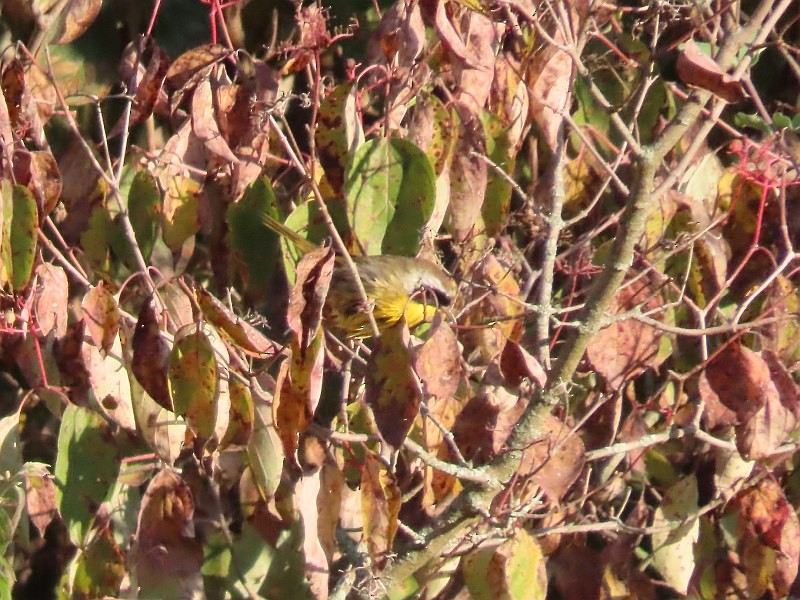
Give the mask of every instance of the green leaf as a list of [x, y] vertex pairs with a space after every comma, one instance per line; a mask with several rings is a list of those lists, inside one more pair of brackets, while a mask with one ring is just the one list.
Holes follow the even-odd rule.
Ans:
[[200, 185], [192, 179], [187, 177], [174, 177], [170, 182], [164, 201], [163, 228], [162, 236], [164, 241], [173, 253], [179, 252], [185, 243], [196, 234], [199, 229], [198, 214], [198, 195], [200, 191]]
[[189, 324], [177, 332], [173, 348], [170, 355], [168, 376], [171, 397], [176, 414], [184, 417], [195, 432], [202, 438], [210, 438], [215, 429], [216, 419], [216, 406], [219, 384], [219, 371], [214, 348], [207, 332], [201, 329], [195, 324]]
[[255, 406], [253, 431], [247, 449], [247, 456], [253, 478], [263, 497], [268, 500], [273, 497], [280, 482], [284, 459], [283, 448], [273, 421], [271, 407], [262, 402]]
[[229, 225], [230, 245], [231, 250], [229, 267], [232, 278], [239, 278], [246, 298], [252, 302], [268, 297], [279, 256], [279, 240], [277, 236], [265, 235], [265, 229], [260, 216], [266, 212], [277, 218], [276, 201], [271, 182], [264, 176], [253, 182], [245, 191], [240, 201], [228, 207], [227, 220]]
[[[304, 237], [316, 244], [330, 240], [330, 232], [319, 209], [318, 203], [314, 201], [307, 201], [297, 206], [287, 218], [284, 225], [299, 233]], [[350, 246], [349, 241], [351, 237], [344, 202], [333, 200], [327, 202], [327, 207], [336, 228], [346, 245]], [[281, 245], [287, 277], [290, 284], [295, 284], [295, 268], [303, 254], [289, 240], [282, 240]]]
[[58, 448], [54, 474], [56, 485], [56, 503], [67, 528], [71, 542], [79, 547], [83, 546], [87, 534], [92, 526], [97, 508], [105, 497], [108, 490], [115, 482], [119, 468], [118, 447], [106, 422], [99, 414], [75, 405], [69, 405], [64, 412], [58, 439]]
[[274, 551], [253, 526], [246, 521], [243, 525], [241, 533], [233, 538], [233, 544], [229, 546], [225, 538], [218, 534], [211, 537], [204, 546], [205, 559], [202, 568], [207, 596], [211, 598], [248, 598], [243, 582], [247, 584], [247, 589], [255, 590], [262, 584], [270, 568]]
[[748, 114], [739, 112], [735, 115], [734, 124], [738, 127], [747, 127], [768, 134], [772, 133], [773, 128], [759, 116], [755, 114], [750, 115]]
[[86, 200], [94, 203], [89, 219], [88, 228], [80, 235], [80, 246], [90, 265], [95, 269], [106, 272], [109, 268], [109, 251], [113, 225], [104, 200], [105, 193], [103, 185], [97, 184], [93, 198]]
[[294, 600], [309, 600], [313, 599], [307, 580], [305, 570], [305, 558], [302, 549], [303, 525], [298, 519], [289, 530], [281, 533], [275, 548], [274, 554], [265, 580], [258, 592], [261, 596], [268, 598], [290, 598]]
[[777, 112], [772, 115], [773, 124], [776, 129], [792, 128], [792, 119], [785, 114], [781, 112]]
[[2, 203], [3, 217], [2, 250], [0, 257], [6, 268], [7, 275], [14, 290], [22, 290], [28, 283], [32, 273], [36, 255], [38, 222], [38, 212], [36, 202], [31, 192], [27, 187], [20, 185], [14, 185], [9, 195], [8, 188], [4, 185]]
[[541, 548], [529, 533], [522, 529], [517, 529], [511, 538], [499, 544], [487, 544], [465, 556], [462, 565], [465, 581], [472, 597], [476, 600], [534, 600], [547, 598], [547, 575], [545, 569], [545, 563]]
[[690, 475], [678, 481], [665, 492], [661, 504], [654, 513], [653, 522], [654, 531], [652, 535], [653, 565], [663, 577], [666, 583], [682, 594], [686, 594], [691, 576], [696, 566], [693, 550], [699, 534], [699, 521], [695, 518], [687, 521], [687, 517], [694, 515], [698, 508], [698, 493], [697, 482], [694, 476]]
[[377, 254], [382, 250], [388, 253], [413, 255], [417, 251], [420, 230], [432, 212], [435, 198], [435, 177], [432, 166], [425, 155], [413, 144], [404, 140], [389, 140], [379, 138], [367, 142], [358, 149], [348, 172], [344, 187], [348, 220], [364, 254]]
[[433, 211], [436, 198], [436, 178], [434, 170], [426, 155], [419, 148], [409, 141], [397, 139], [391, 141], [392, 150], [402, 159], [403, 177], [395, 203], [394, 216], [389, 223], [383, 243], [383, 254], [415, 256], [419, 250], [420, 236]]
[[[498, 234], [505, 224], [509, 212], [512, 193], [512, 187], [505, 177], [491, 166], [488, 171], [488, 180], [482, 210], [487, 235], [494, 236]], [[515, 162], [506, 124], [498, 117], [487, 112], [481, 114], [486, 136], [486, 152], [489, 158], [501, 169], [508, 174], [513, 173]]]
[[158, 237], [160, 218], [163, 208], [161, 194], [156, 180], [148, 170], [141, 170], [135, 175], [128, 194], [128, 208], [130, 221], [137, 241], [145, 260], [149, 260], [152, 251]]

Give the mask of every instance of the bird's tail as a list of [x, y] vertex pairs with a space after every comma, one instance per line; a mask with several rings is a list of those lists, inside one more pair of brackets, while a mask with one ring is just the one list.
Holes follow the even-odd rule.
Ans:
[[317, 247], [314, 243], [304, 238], [298, 233], [276, 219], [268, 213], [262, 214], [262, 221], [265, 226], [289, 241], [303, 254], [307, 254]]

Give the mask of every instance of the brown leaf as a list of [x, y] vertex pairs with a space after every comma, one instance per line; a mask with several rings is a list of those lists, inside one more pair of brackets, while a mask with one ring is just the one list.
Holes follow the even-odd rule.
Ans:
[[291, 359], [282, 365], [281, 376], [278, 377], [278, 390], [273, 401], [273, 409], [275, 422], [286, 456], [294, 460], [298, 444], [298, 437], [308, 426], [313, 416], [320, 398], [322, 387], [323, 370], [325, 349], [323, 337], [317, 336], [311, 340], [310, 345], [301, 351], [296, 340], [291, 341]]
[[472, 155], [473, 151], [481, 152], [485, 145], [483, 129], [476, 117], [462, 123], [462, 130], [457, 140], [452, 162], [450, 166], [451, 196], [445, 221], [446, 226], [459, 244], [479, 233], [476, 226], [480, 218], [488, 180], [487, 163], [480, 158]]
[[[152, 37], [146, 37], [144, 41], [144, 48], [141, 47], [142, 40], [131, 41], [123, 53], [122, 72], [122, 77], [129, 86], [129, 93], [133, 93], [134, 99], [128, 127], [142, 123], [152, 114], [157, 103], [166, 104], [166, 96], [163, 90], [164, 83], [170, 64], [169, 58]], [[120, 121], [114, 129], [112, 135], [121, 133], [121, 126], [124, 121]]]
[[[2, 77], [2, 90], [7, 108], [9, 121], [7, 126], [20, 138], [25, 137], [23, 131], [26, 127], [24, 110], [27, 92], [23, 65], [17, 58], [10, 60], [3, 70]], [[13, 144], [10, 138], [8, 148], [13, 148]]]
[[688, 40], [678, 58], [676, 67], [678, 75], [684, 83], [704, 89], [713, 93], [728, 102], [733, 103], [739, 102], [747, 97], [741, 82], [722, 71], [718, 64], [710, 57], [702, 52], [694, 40]]
[[402, 497], [394, 477], [374, 454], [367, 452], [361, 473], [361, 501], [363, 517], [364, 535], [370, 555], [380, 569], [387, 561], [387, 554], [391, 551], [394, 538], [398, 528], [398, 518]]
[[379, 23], [370, 35], [367, 52], [370, 64], [391, 64], [401, 68], [410, 68], [421, 52], [425, 43], [425, 30], [418, 3], [404, 0], [393, 4], [383, 13]]
[[45, 471], [40, 474], [34, 474], [26, 473], [25, 480], [25, 496], [28, 515], [42, 538], [48, 525], [56, 515], [57, 508], [56, 499], [56, 487], [52, 477]]
[[232, 52], [222, 45], [208, 44], [190, 49], [181, 55], [170, 65], [165, 78], [165, 85], [172, 91], [176, 91], [184, 87], [194, 76], [227, 57]]
[[460, 414], [453, 428], [453, 433], [458, 446], [465, 457], [477, 464], [481, 464], [489, 461], [500, 453], [514, 426], [527, 406], [527, 400], [512, 394], [504, 388], [486, 385], [469, 401]]
[[14, 136], [11, 123], [10, 109], [8, 105], [8, 100], [0, 93], [0, 143], [3, 148], [13, 148], [14, 144]]
[[321, 472], [317, 470], [312, 474], [307, 474], [302, 477], [295, 488], [295, 496], [297, 500], [297, 507], [300, 514], [303, 527], [303, 548], [306, 578], [314, 598], [321, 600], [325, 600], [328, 596], [329, 567], [327, 558], [319, 538], [318, 523], [319, 514], [318, 505], [320, 498]]
[[[546, 42], [535, 51], [524, 79], [533, 83], [529, 86], [530, 100], [530, 108], [532, 116], [551, 151], [556, 151], [558, 132], [561, 127], [564, 113], [568, 111], [571, 101], [571, 92], [575, 69], [571, 57], [557, 46], [569, 46], [575, 43], [571, 40], [566, 38], [562, 23], [557, 24], [546, 16], [542, 25], [552, 37], [554, 44]], [[571, 20], [571, 37], [575, 40], [582, 27], [581, 23], [586, 18], [586, 8], [582, 2], [570, 3], [569, 9]]]
[[212, 84], [210, 78], [204, 78], [197, 86], [193, 95], [191, 111], [191, 120], [194, 133], [204, 144], [207, 149], [227, 163], [234, 164], [238, 161], [222, 134], [216, 118], [216, 113], [213, 101]]
[[428, 396], [443, 399], [451, 398], [457, 390], [462, 375], [460, 346], [452, 329], [448, 324], [440, 321], [423, 345], [416, 352], [414, 363], [414, 368], [422, 383], [423, 389]]
[[143, 498], [137, 526], [136, 541], [131, 557], [139, 583], [153, 585], [169, 577], [186, 577], [198, 574], [203, 558], [203, 546], [194, 534], [194, 503], [189, 486], [171, 469], [163, 469], [151, 481]]
[[167, 381], [167, 370], [171, 348], [161, 336], [158, 318], [153, 305], [153, 298], [144, 302], [139, 313], [133, 340], [133, 355], [131, 365], [132, 371], [138, 382], [151, 397], [160, 405], [168, 410], [174, 411]]
[[459, 60], [468, 65], [470, 64], [470, 56], [466, 46], [450, 20], [447, 13], [447, 3], [439, 0], [435, 0], [435, 7], [433, 17], [433, 25], [437, 34], [448, 51], [456, 56]]
[[[499, 261], [496, 256], [489, 254], [472, 272], [472, 282], [480, 285], [469, 286], [465, 300], [471, 307], [462, 318], [462, 324], [475, 327], [463, 337], [468, 354], [477, 349], [484, 364], [494, 360], [502, 351], [507, 339], [519, 340], [522, 330], [521, 321], [509, 318], [523, 313], [520, 295], [520, 287], [511, 269]], [[491, 324], [495, 320], [500, 322]]]
[[529, 379], [539, 384], [539, 386], [544, 387], [546, 383], [547, 376], [539, 361], [519, 344], [509, 339], [502, 350], [500, 361], [500, 367], [507, 384], [510, 387], [517, 387], [525, 379]]
[[[617, 320], [594, 335], [587, 346], [586, 354], [594, 369], [605, 378], [610, 388], [619, 389], [624, 381], [635, 377], [647, 369], [658, 366], [667, 357], [659, 355], [659, 345], [662, 334], [656, 329], [633, 319]], [[640, 306], [643, 311], [655, 309], [664, 303], [645, 281], [641, 280], [620, 289], [609, 312], [615, 315]]]
[[296, 274], [296, 282], [290, 293], [287, 320], [289, 327], [295, 334], [301, 354], [318, 334], [322, 321], [323, 309], [328, 292], [335, 262], [335, 256], [331, 248], [317, 248], [303, 257], [297, 267]]
[[779, 446], [788, 441], [790, 434], [794, 431], [798, 418], [798, 389], [791, 376], [772, 352], [764, 351], [760, 356], [768, 366], [771, 381], [778, 394], [767, 393], [764, 405], [750, 418], [736, 427], [736, 443], [740, 452], [745, 459], [754, 460], [770, 456]]
[[321, 468], [320, 481], [321, 495], [318, 500], [318, 536], [321, 544], [325, 551], [327, 556], [333, 556], [338, 549], [337, 532], [339, 528], [340, 514], [343, 508], [342, 503], [343, 496], [347, 493], [352, 494], [350, 487], [345, 491], [347, 485], [343, 471], [332, 461], [326, 461]]
[[709, 390], [715, 394], [723, 405], [735, 413], [740, 423], [752, 418], [766, 403], [768, 395], [778, 398], [778, 392], [772, 381], [768, 366], [757, 354], [737, 342], [730, 344], [712, 359], [701, 376], [701, 382], [704, 377], [708, 384]]
[[246, 353], [259, 358], [270, 358], [278, 354], [279, 348], [277, 344], [265, 336], [247, 321], [237, 316], [221, 302], [206, 290], [199, 286], [195, 286], [194, 290], [199, 305], [205, 319], [223, 333], [240, 349]]
[[539, 424], [539, 429], [542, 439], [525, 450], [518, 474], [522, 476], [530, 474], [532, 483], [540, 487], [551, 501], [560, 501], [583, 470], [585, 449], [582, 439], [575, 434], [570, 435], [570, 428], [553, 415], [547, 415]]
[[785, 597], [797, 575], [800, 555], [800, 521], [780, 486], [775, 480], [768, 478], [740, 494], [731, 502], [730, 509], [736, 512], [739, 532], [738, 543], [741, 565], [747, 576], [750, 597], [760, 597], [768, 590], [772, 591], [771, 597]]
[[75, 40], [88, 30], [89, 26], [94, 22], [102, 6], [102, 0], [68, 0], [65, 4], [60, 6], [60, 13], [58, 17], [58, 22], [55, 34], [49, 43], [58, 44], [68, 44]]
[[39, 282], [36, 289], [34, 312], [41, 336], [47, 337], [52, 330], [56, 337], [61, 337], [66, 333], [68, 318], [68, 282], [66, 274], [62, 268], [48, 263], [42, 263], [37, 267], [36, 272]]
[[489, 97], [494, 76], [494, 68], [498, 39], [494, 21], [486, 15], [471, 10], [463, 12], [457, 26], [461, 33], [460, 38], [465, 38], [464, 47], [467, 59], [453, 63], [453, 71], [456, 82], [456, 98], [461, 105], [466, 108], [472, 118], [478, 118]]
[[[426, 416], [422, 418], [422, 438], [425, 450], [444, 460], [452, 460], [449, 444], [445, 443], [442, 427], [447, 430], [452, 431], [462, 407], [462, 401], [454, 397], [438, 398], [434, 397], [426, 400], [427, 412], [436, 422]], [[459, 484], [457, 478], [425, 464], [423, 476], [423, 495], [421, 504], [424, 509], [431, 509], [440, 502], [449, 498]]]
[[59, 340], [54, 352], [61, 377], [61, 383], [67, 390], [71, 402], [80, 406], [88, 405], [89, 373], [84, 363], [82, 352], [84, 340], [85, 322], [81, 320], [70, 324], [67, 328], [65, 335]]
[[418, 413], [421, 400], [420, 390], [412, 365], [412, 355], [409, 348], [410, 336], [405, 321], [401, 320], [398, 324], [384, 330], [374, 347], [367, 366], [367, 374], [365, 380], [365, 400], [372, 409], [379, 432], [385, 441], [395, 448], [399, 448], [405, 439]]
[[62, 190], [62, 182], [60, 173], [55, 159], [50, 151], [38, 151], [30, 152], [26, 150], [16, 150], [13, 159], [14, 175], [18, 183], [26, 186], [32, 193], [37, 203], [40, 218], [40, 222], [53, 211], [59, 201]]
[[97, 348], [103, 353], [108, 353], [116, 338], [119, 330], [121, 315], [116, 301], [112, 294], [107, 290], [101, 281], [86, 294], [82, 303], [82, 308], [87, 329]]

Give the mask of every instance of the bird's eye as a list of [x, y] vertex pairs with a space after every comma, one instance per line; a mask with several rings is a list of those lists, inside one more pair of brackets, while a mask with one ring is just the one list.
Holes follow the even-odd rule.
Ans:
[[423, 301], [433, 303], [441, 307], [446, 307], [451, 305], [451, 297], [445, 292], [438, 288], [423, 284], [418, 289], [417, 294], [422, 296]]

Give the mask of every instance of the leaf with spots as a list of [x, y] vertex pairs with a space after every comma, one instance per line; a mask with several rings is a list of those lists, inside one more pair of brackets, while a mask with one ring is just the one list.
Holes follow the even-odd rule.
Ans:
[[409, 347], [410, 343], [410, 336], [405, 322], [401, 320], [398, 324], [386, 329], [376, 343], [369, 360], [365, 385], [365, 399], [373, 411], [378, 429], [385, 441], [395, 448], [399, 448], [405, 439], [417, 415], [422, 398], [419, 383], [413, 369], [413, 357]]
[[223, 416], [219, 403], [227, 395], [221, 387], [223, 366], [221, 362], [227, 363], [227, 352], [214, 331], [206, 324], [190, 324], [180, 329], [175, 336], [175, 343], [170, 355], [168, 373], [169, 387], [174, 408], [176, 414], [184, 417], [197, 436], [205, 440], [211, 438], [221, 425], [220, 418], [224, 416], [224, 427], [220, 430], [224, 433], [229, 419], [229, 405], [225, 407]]
[[357, 107], [357, 88], [351, 81], [336, 86], [325, 96], [318, 110], [318, 123], [315, 133], [315, 140], [320, 161], [325, 171], [325, 176], [332, 190], [336, 193], [340, 193], [344, 184], [345, 174], [353, 152], [365, 140]]
[[96, 347], [104, 354], [108, 352], [116, 339], [120, 324], [121, 315], [116, 300], [101, 281], [98, 285], [91, 288], [82, 301], [82, 307], [87, 329]]
[[344, 186], [348, 219], [364, 254], [377, 254], [381, 251], [392, 254], [415, 255], [418, 249], [421, 230], [432, 213], [435, 200], [435, 176], [432, 166], [423, 152], [410, 142], [402, 140], [388, 140], [381, 138], [369, 141], [358, 148], [348, 171]]

